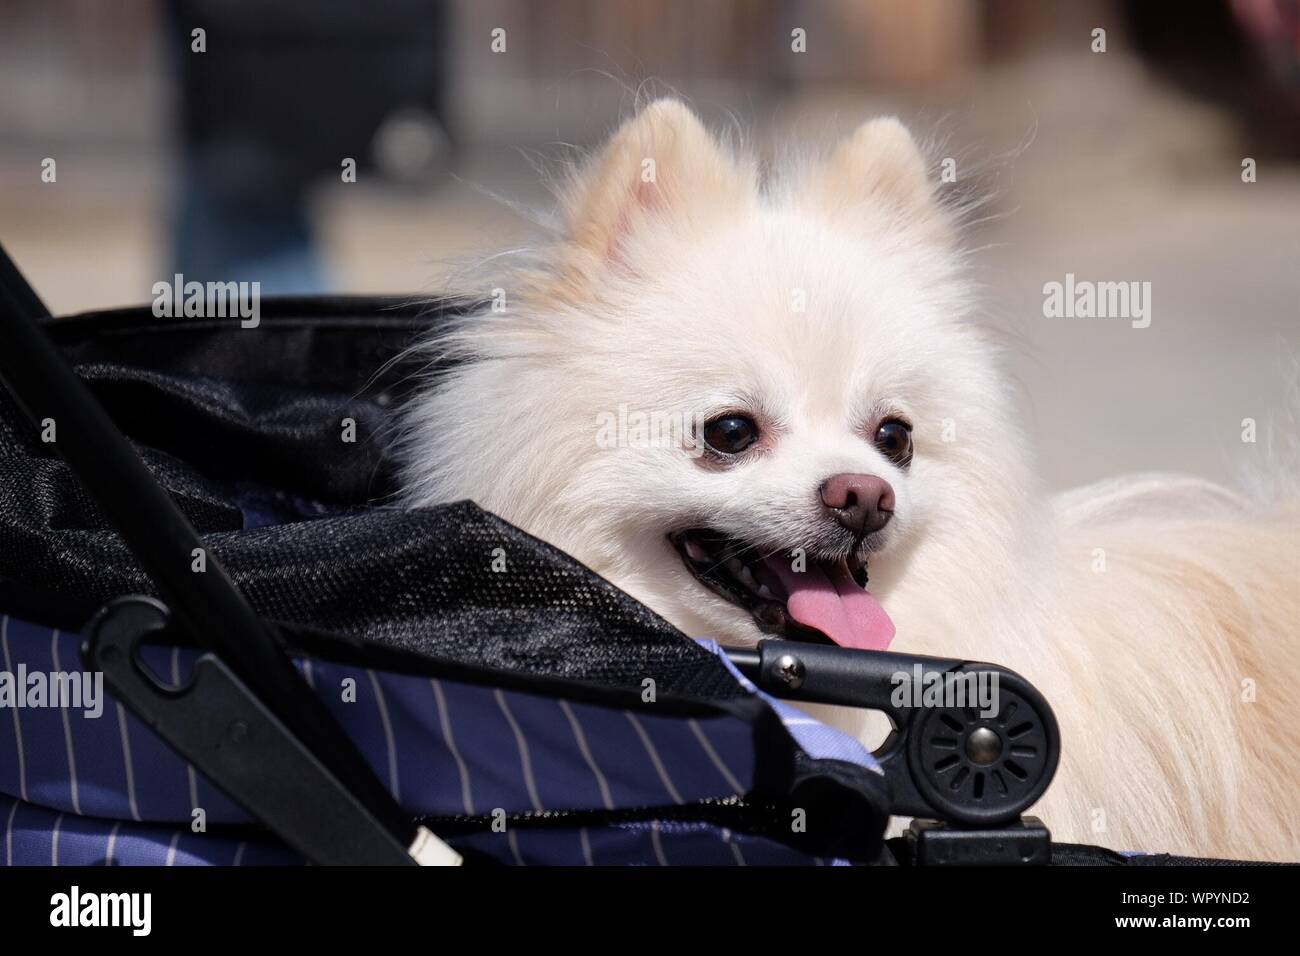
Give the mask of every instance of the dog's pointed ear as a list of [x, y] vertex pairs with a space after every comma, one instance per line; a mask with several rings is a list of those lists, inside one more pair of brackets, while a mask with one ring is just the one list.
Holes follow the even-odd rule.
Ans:
[[731, 157], [727, 155], [688, 107], [674, 99], [659, 99], [625, 123], [577, 177], [566, 201], [568, 239], [577, 247], [604, 260], [619, 259], [625, 240], [649, 222], [666, 223], [679, 232], [701, 225], [752, 196], [750, 180]]
[[955, 225], [937, 200], [935, 185], [923, 153], [906, 127], [895, 117], [868, 120], [837, 146], [826, 161], [814, 171], [805, 186], [804, 198], [822, 212], [841, 220], [849, 217], [878, 216], [911, 228], [915, 232], [940, 241], [951, 241], [955, 234]]

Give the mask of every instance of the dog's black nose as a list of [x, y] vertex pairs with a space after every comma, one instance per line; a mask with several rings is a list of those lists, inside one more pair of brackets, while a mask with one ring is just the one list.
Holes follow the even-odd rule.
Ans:
[[858, 474], [837, 474], [826, 480], [820, 488], [820, 497], [824, 506], [837, 522], [860, 538], [881, 529], [888, 523], [895, 507], [895, 497], [892, 487], [883, 479], [874, 475]]

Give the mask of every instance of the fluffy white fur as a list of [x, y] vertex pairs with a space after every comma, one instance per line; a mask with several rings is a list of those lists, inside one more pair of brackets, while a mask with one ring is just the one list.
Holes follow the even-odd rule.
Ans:
[[[469, 498], [573, 555], [690, 634], [744, 645], [761, 637], [750, 615], [701, 587], [666, 540], [666, 532], [707, 524], [771, 550], [818, 546], [826, 520], [816, 500], [820, 482], [839, 471], [879, 474], [893, 485], [899, 501], [884, 548], [870, 556], [871, 587], [898, 627], [894, 650], [995, 661], [1025, 674], [1054, 703], [1065, 749], [1056, 781], [1036, 809], [1056, 838], [1133, 849], [1252, 858], [1300, 859], [1300, 585], [1300, 514], [1291, 500], [1265, 514], [1231, 491], [1189, 478], [1139, 475], [1050, 498], [1041, 493], [996, 345], [975, 321], [953, 220], [936, 200], [925, 162], [907, 131], [894, 119], [868, 122], [827, 157], [761, 185], [755, 165], [722, 149], [684, 105], [659, 100], [626, 124], [574, 180], [565, 202], [566, 231], [539, 267], [518, 270], [505, 285], [508, 309], [471, 318], [429, 347], [458, 361], [411, 405], [403, 436], [409, 506]], [[718, 467], [674, 447], [599, 447], [596, 422], [621, 406], [703, 418], [738, 407], [753, 412], [765, 433], [762, 451], [731, 467]], [[915, 460], [903, 471], [878, 454], [862, 431], [883, 410], [914, 423]], [[834, 721], [866, 735], [855, 716], [839, 712]], [[654, 160], [654, 182], [644, 182], [645, 159]], [[792, 309], [798, 289], [806, 296], [806, 312]]]

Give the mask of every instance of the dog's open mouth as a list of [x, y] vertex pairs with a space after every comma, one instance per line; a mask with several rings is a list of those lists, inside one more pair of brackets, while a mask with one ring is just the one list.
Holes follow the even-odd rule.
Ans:
[[855, 555], [827, 561], [808, 558], [802, 562], [784, 551], [770, 555], [709, 528], [670, 533], [669, 540], [679, 552], [687, 568], [706, 587], [732, 603], [750, 612], [762, 631], [796, 640], [827, 642], [860, 649], [885, 650], [894, 636], [894, 625], [878, 601], [867, 590], [866, 564]]

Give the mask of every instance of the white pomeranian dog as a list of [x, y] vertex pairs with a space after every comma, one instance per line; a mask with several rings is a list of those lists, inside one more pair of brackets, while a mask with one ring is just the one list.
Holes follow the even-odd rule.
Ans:
[[[841, 645], [996, 662], [1022, 673], [1053, 703], [1064, 750], [1055, 782], [1035, 809], [1058, 839], [1124, 849], [1261, 859], [1300, 859], [1300, 515], [1295, 499], [1259, 509], [1234, 492], [1193, 478], [1137, 475], [1051, 497], [1042, 494], [998, 347], [976, 321], [956, 222], [912, 137], [896, 119], [868, 121], [827, 156], [761, 182], [756, 163], [722, 148], [685, 105], [661, 99], [634, 116], [574, 178], [564, 197], [564, 230], [544, 256], [500, 283], [506, 307], [465, 319], [428, 346], [451, 363], [408, 407], [403, 434], [406, 504], [415, 507], [467, 498], [572, 555], [692, 636], [743, 646], [770, 634], [828, 638]], [[866, 735], [859, 716], [843, 711], [833, 721]]]

